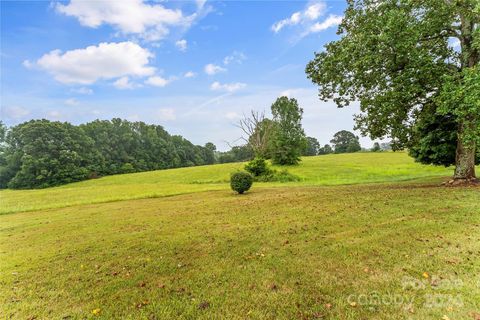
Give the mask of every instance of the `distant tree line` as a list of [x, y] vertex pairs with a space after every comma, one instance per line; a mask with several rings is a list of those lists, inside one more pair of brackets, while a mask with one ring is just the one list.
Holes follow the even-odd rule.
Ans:
[[0, 188], [41, 188], [108, 175], [162, 169], [212, 164], [215, 162], [215, 147], [211, 142], [203, 146], [196, 146], [181, 136], [169, 134], [162, 126], [146, 124], [142, 122], [131, 122], [119, 119], [99, 120], [76, 126], [69, 123], [45, 120], [32, 120], [7, 129], [0, 121]]

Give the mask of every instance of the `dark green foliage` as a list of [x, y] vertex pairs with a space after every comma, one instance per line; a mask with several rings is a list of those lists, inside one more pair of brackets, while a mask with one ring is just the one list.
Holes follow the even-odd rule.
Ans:
[[[425, 164], [443, 165], [447, 167], [455, 164], [455, 156], [458, 139], [457, 134], [457, 122], [452, 114], [442, 115], [430, 110], [426, 109], [419, 117], [413, 131], [411, 146], [408, 153], [418, 162]], [[477, 155], [477, 164], [480, 160]]]
[[215, 162], [215, 155], [216, 147], [213, 143], [209, 142], [205, 144], [204, 150], [204, 154], [205, 164], [214, 164]]
[[321, 150], [320, 144], [316, 138], [312, 137], [306, 137], [306, 145], [304, 150], [302, 154], [304, 156], [314, 156], [319, 154], [320, 148]]
[[351, 153], [356, 152], [362, 150], [359, 142], [359, 138], [351, 132], [343, 130], [336, 133], [333, 138], [330, 142], [332, 143], [334, 147], [335, 153]]
[[241, 172], [236, 172], [231, 174], [230, 184], [232, 189], [240, 194], [242, 194], [250, 189], [253, 183], [253, 177], [250, 173], [239, 171]]
[[245, 161], [250, 160], [254, 157], [254, 154], [252, 149], [249, 145], [246, 145], [242, 146], [238, 146], [232, 147], [232, 149], [226, 152], [219, 152], [218, 155], [218, 162], [221, 163], [241, 162]]
[[320, 155], [324, 155], [333, 153], [333, 149], [332, 148], [329, 144], [325, 144], [323, 148], [322, 146], [319, 150], [318, 154]]
[[272, 160], [274, 164], [283, 165], [291, 165], [298, 164], [302, 152], [305, 148], [306, 141], [304, 132], [301, 123], [303, 113], [303, 109], [300, 108], [296, 99], [290, 99], [284, 96], [279, 98], [272, 104], [271, 109], [275, 126], [272, 142]]
[[105, 175], [208, 164], [214, 163], [214, 144], [208, 144], [204, 147], [197, 146], [180, 136], [171, 136], [159, 125], [148, 125], [142, 122], [131, 122], [119, 119], [99, 120], [78, 126], [74, 126], [68, 123], [53, 122], [46, 120], [32, 120], [9, 129], [3, 142], [0, 141], [0, 188], [43, 188]]
[[373, 152], [377, 152], [381, 151], [381, 148], [379, 143], [377, 142], [375, 142], [371, 150]]
[[255, 177], [266, 175], [270, 174], [271, 171], [265, 159], [261, 158], [256, 158], [248, 162], [245, 166], [245, 170], [250, 173]]
[[53, 122], [46, 120], [33, 120], [12, 128], [8, 133], [6, 139], [7, 145], [5, 153], [5, 163], [0, 170], [0, 179], [2, 187], [19, 188], [47, 187], [86, 179], [97, 155], [93, 148], [93, 141], [79, 128], [67, 123]]

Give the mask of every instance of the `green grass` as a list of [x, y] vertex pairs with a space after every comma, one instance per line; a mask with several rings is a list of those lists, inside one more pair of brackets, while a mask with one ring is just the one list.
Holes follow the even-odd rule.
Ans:
[[[19, 210], [48, 205], [56, 196], [58, 208], [0, 215], [0, 318], [27, 319], [363, 319], [448, 319], [474, 319], [480, 312], [480, 189], [476, 187], [461, 188], [441, 187], [440, 182], [451, 173], [446, 169], [416, 165], [404, 154], [382, 153], [326, 156], [304, 159], [303, 164], [289, 170], [305, 179], [300, 183], [254, 185], [251, 191], [241, 197], [231, 192], [223, 181], [239, 164], [181, 169], [109, 177], [50, 189], [1, 193], [28, 202], [17, 206]], [[154, 198], [74, 205], [78, 194], [88, 201], [88, 194], [97, 196], [96, 201], [113, 200], [117, 190], [123, 190], [125, 197], [142, 196], [141, 189], [147, 186], [163, 193]], [[184, 192], [189, 194], [163, 197]]]
[[[440, 319], [444, 314], [453, 319], [466, 319], [470, 313], [480, 311], [480, 217], [478, 209], [480, 194], [478, 189], [444, 188], [433, 185], [411, 185], [403, 183], [362, 186], [276, 188], [257, 189], [244, 196], [236, 196], [229, 192], [219, 191], [173, 197], [88, 205], [1, 216], [1, 251], [0, 314], [17, 319], [32, 317], [56, 319], [69, 316], [73, 318], [93, 317], [90, 311], [100, 308], [99, 318], [146, 319], [153, 315], [158, 319], [245, 319], [313, 319], [320, 315], [333, 319], [397, 319], [411, 317], [415, 319]], [[376, 295], [385, 298], [399, 296], [413, 304], [349, 305], [363, 295]], [[426, 298], [433, 294], [460, 296], [462, 305], [450, 302], [435, 308], [425, 307]], [[402, 289], [403, 279], [415, 279], [426, 285], [423, 290]], [[440, 284], [436, 287], [421, 275], [425, 272]], [[444, 286], [454, 281], [461, 284], [453, 287]], [[202, 301], [210, 307], [199, 308]]]
[[[194, 167], [110, 176], [99, 179], [80, 182], [58, 187], [39, 190], [0, 190], [0, 197], [1, 202], [0, 214], [63, 207], [71, 205], [90, 204], [132, 199], [159, 197], [198, 192], [229, 189], [228, 180], [231, 172], [243, 168], [241, 163]], [[425, 166], [416, 163], [405, 153], [363, 153], [319, 156], [303, 158], [301, 165], [288, 168], [290, 172], [301, 177], [303, 182], [287, 183], [291, 186], [331, 185], [401, 181], [429, 177], [444, 177], [452, 175], [452, 170], [441, 167]], [[278, 183], [274, 184], [270, 183], [266, 186], [283, 185]], [[256, 184], [257, 188], [266, 184]]]

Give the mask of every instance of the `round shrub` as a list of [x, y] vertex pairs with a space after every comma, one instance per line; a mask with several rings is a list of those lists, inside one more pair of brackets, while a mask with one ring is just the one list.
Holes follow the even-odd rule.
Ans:
[[256, 158], [248, 162], [245, 166], [245, 170], [252, 174], [255, 177], [257, 177], [270, 174], [271, 172], [266, 161], [262, 158]]
[[231, 174], [230, 184], [232, 189], [240, 194], [243, 194], [244, 192], [249, 190], [253, 183], [253, 179], [252, 175], [246, 172], [236, 172]]

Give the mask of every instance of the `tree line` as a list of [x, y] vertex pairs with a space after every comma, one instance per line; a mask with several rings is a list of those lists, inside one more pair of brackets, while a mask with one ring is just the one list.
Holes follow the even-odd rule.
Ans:
[[0, 123], [0, 188], [43, 188], [107, 175], [210, 164], [215, 162], [215, 146], [211, 143], [201, 146], [195, 145], [180, 135], [170, 135], [161, 125], [149, 125], [142, 122], [131, 122], [119, 119], [99, 120], [76, 126], [66, 122], [43, 120], [32, 120], [7, 129], [5, 125]]

